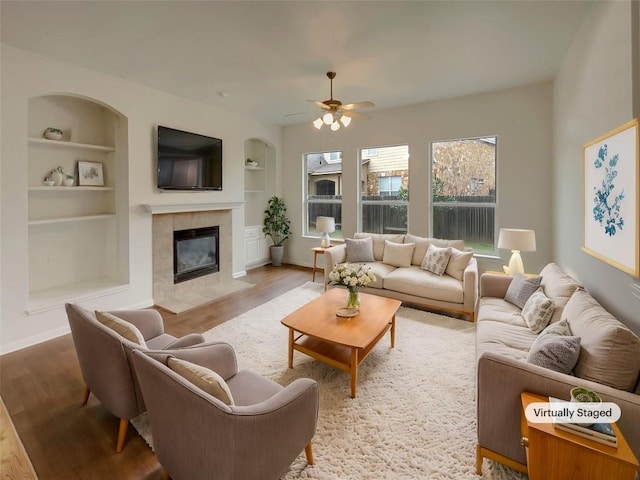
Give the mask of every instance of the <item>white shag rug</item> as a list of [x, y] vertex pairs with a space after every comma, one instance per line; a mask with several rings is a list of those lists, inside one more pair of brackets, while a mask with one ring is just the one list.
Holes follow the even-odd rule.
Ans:
[[[475, 324], [402, 306], [397, 315], [395, 348], [391, 350], [388, 333], [359, 367], [357, 399], [350, 399], [350, 378], [348, 374], [294, 351], [294, 369], [287, 369], [288, 329], [279, 322], [285, 316], [322, 293], [322, 284], [308, 283], [216, 327], [204, 334], [207, 340], [223, 340], [234, 346], [240, 369], [250, 369], [284, 385], [300, 377], [314, 378], [320, 385], [319, 419], [313, 445], [315, 466], [307, 466], [303, 451], [281, 480], [310, 479], [324, 480], [401, 479], [466, 479], [521, 480], [527, 477], [499, 464], [484, 460], [482, 478], [475, 474], [476, 419], [475, 399]], [[133, 425], [151, 447], [152, 441], [146, 413], [132, 419]]]

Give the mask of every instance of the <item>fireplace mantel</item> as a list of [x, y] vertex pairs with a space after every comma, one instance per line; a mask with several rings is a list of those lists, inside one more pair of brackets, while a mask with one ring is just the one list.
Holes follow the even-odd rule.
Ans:
[[186, 213], [191, 212], [226, 210], [235, 209], [242, 206], [244, 202], [228, 202], [224, 203], [208, 203], [186, 204], [143, 204], [144, 208], [151, 214]]

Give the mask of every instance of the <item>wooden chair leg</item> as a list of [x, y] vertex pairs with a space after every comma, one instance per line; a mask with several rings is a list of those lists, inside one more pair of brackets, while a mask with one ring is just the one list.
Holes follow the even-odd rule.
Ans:
[[305, 452], [308, 465], [314, 465], [312, 446], [311, 442], [309, 442], [305, 447]]
[[169, 480], [170, 477], [169, 474], [166, 469], [163, 468], [161, 474], [161, 476], [162, 480]]
[[476, 450], [476, 466], [475, 470], [477, 475], [482, 475], [483, 456], [482, 455], [481, 448], [477, 443]]
[[83, 393], [82, 405], [86, 405], [87, 404], [90, 393], [90, 391], [89, 387], [85, 385]]
[[116, 452], [120, 453], [122, 451], [127, 432], [129, 423], [128, 419], [120, 419], [119, 429], [117, 443], [116, 448]]

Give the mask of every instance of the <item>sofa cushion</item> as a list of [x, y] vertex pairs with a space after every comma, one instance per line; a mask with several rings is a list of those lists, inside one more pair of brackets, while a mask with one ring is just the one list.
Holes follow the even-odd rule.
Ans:
[[429, 245], [433, 244], [438, 247], [446, 247], [450, 246], [463, 252], [465, 245], [464, 240], [451, 240], [432, 238], [421, 237], [416, 235], [406, 234], [404, 240], [405, 243], [414, 243], [415, 247], [412, 262], [413, 265], [420, 266], [426, 254]]
[[375, 234], [363, 232], [353, 234], [355, 239], [360, 239], [362, 238], [371, 237], [373, 242], [373, 249], [374, 259], [377, 261], [382, 261], [383, 259], [385, 243], [385, 240], [389, 240], [389, 241], [402, 244], [404, 240], [405, 235], [401, 234]]
[[458, 280], [462, 281], [464, 276], [464, 272], [471, 259], [473, 256], [473, 251], [462, 251], [454, 247], [451, 247], [451, 255], [445, 271], [445, 273], [449, 275]]
[[575, 290], [579, 287], [579, 283], [574, 279], [559, 268], [556, 264], [552, 262], [546, 265], [539, 274], [542, 278], [541, 284], [546, 296], [552, 299], [554, 303], [554, 313], [551, 318], [550, 323], [560, 322], [562, 311]]
[[116, 316], [106, 312], [95, 311], [95, 314], [97, 321], [119, 334], [119, 335], [136, 344], [146, 348], [146, 342], [140, 330], [136, 326], [131, 323], [119, 318]]
[[384, 278], [383, 285], [385, 289], [416, 296], [442, 301], [456, 303], [463, 303], [463, 290], [461, 282], [447, 275], [439, 276], [415, 266], [399, 268], [392, 271]]
[[580, 337], [574, 336], [550, 335], [546, 335], [541, 337], [535, 342], [527, 356], [527, 362], [536, 365], [565, 374], [569, 374], [574, 368], [580, 354]]
[[407, 243], [401, 244], [385, 240], [385, 247], [383, 255], [383, 263], [398, 267], [409, 267], [411, 264], [415, 244], [411, 243]]
[[374, 262], [373, 249], [373, 244], [371, 236], [360, 239], [351, 239], [347, 238], [345, 239], [346, 247], [346, 260], [351, 263]]
[[548, 324], [554, 310], [553, 301], [544, 295], [542, 288], [538, 288], [529, 298], [522, 309], [522, 315], [529, 328], [535, 333], [540, 333]]
[[487, 320], [477, 324], [476, 330], [477, 352], [477, 359], [485, 352], [492, 352], [502, 354], [514, 359], [525, 361], [531, 347], [537, 336], [526, 327]]
[[521, 310], [519, 308], [503, 299], [494, 297], [482, 297], [479, 302], [478, 312], [476, 320], [479, 323], [483, 321], [491, 321], [514, 325], [521, 327], [528, 328], [521, 314]]
[[538, 288], [541, 281], [541, 277], [525, 277], [523, 274], [517, 273], [513, 277], [513, 279], [509, 286], [505, 295], [505, 300], [517, 306], [522, 309], [529, 298]]
[[437, 275], [441, 276], [445, 273], [447, 265], [451, 256], [451, 247], [440, 248], [432, 244], [430, 244], [423, 260], [421, 264], [421, 268]]
[[212, 370], [197, 364], [173, 357], [170, 357], [167, 362], [167, 366], [172, 370], [202, 390], [216, 398], [227, 405], [234, 405], [233, 397], [229, 388], [226, 382], [219, 374]]
[[573, 334], [582, 337], [580, 357], [574, 371], [576, 376], [627, 391], [633, 391], [636, 386], [640, 369], [640, 339], [630, 330], [602, 307], [589, 293], [582, 289], [578, 289], [574, 292], [563, 311], [562, 318], [567, 320]]

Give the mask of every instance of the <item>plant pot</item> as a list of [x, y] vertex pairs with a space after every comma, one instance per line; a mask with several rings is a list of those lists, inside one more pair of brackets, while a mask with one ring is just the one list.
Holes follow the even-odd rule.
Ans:
[[280, 246], [270, 246], [270, 252], [272, 264], [274, 266], [281, 266], [282, 264], [283, 255], [284, 251], [284, 247], [282, 245]]
[[[589, 389], [582, 387], [573, 387], [570, 392], [571, 398], [571, 402], [575, 402], [593, 404], [599, 405], [602, 401], [599, 395], [595, 392]], [[589, 427], [595, 422], [573, 422], [578, 425]]]

